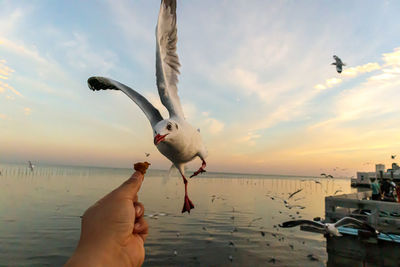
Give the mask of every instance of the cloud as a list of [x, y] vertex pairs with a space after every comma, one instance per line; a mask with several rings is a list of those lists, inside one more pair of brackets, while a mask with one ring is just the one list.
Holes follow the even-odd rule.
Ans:
[[[7, 63], [6, 60], [2, 59], [0, 61], [0, 79], [5, 80], [7, 80], [14, 71], [14, 70], [7, 66], [6, 63]], [[22, 94], [7, 83], [0, 80], [0, 93], [3, 93], [9, 90], [10, 91], [19, 96], [22, 96]]]
[[325, 83], [328, 88], [329, 88], [341, 83], [342, 81], [342, 79], [336, 78], [329, 78], [331, 79], [327, 79]]
[[8, 84], [4, 82], [0, 81], [0, 93], [4, 92], [8, 90], [9, 90], [14, 93], [14, 94], [19, 96], [22, 97], [23, 95], [13, 87]]
[[24, 109], [24, 114], [26, 115], [30, 115], [32, 110], [30, 109], [32, 108], [26, 107]]
[[40, 55], [35, 46], [30, 47], [30, 48], [23, 44], [18, 43], [2, 37], [0, 37], [0, 46], [16, 54], [21, 55], [22, 55], [35, 61], [39, 63], [46, 63], [47, 61], [46, 59], [41, 56]]
[[375, 70], [381, 69], [381, 66], [377, 63], [368, 63], [366, 64], [354, 67], [346, 68], [343, 70], [342, 75], [352, 77], [358, 76], [359, 74], [371, 72]]
[[313, 87], [318, 90], [322, 90], [326, 89], [326, 86], [322, 84], [318, 84]]
[[248, 132], [245, 136], [241, 137], [236, 140], [237, 143], [242, 143], [246, 144], [250, 146], [254, 146], [256, 144], [256, 140], [260, 138], [262, 136], [259, 134], [257, 134], [253, 132]]
[[214, 118], [208, 118], [206, 119], [205, 120], [205, 124], [207, 128], [208, 132], [214, 135], [219, 133], [223, 131], [225, 124], [221, 122]]
[[93, 46], [89, 45], [87, 37], [83, 34], [77, 32], [73, 33], [73, 38], [61, 44], [64, 49], [66, 57], [70, 65], [80, 70], [92, 69], [94, 65], [97, 71], [104, 75], [109, 73], [109, 71], [115, 67], [117, 60], [117, 55], [110, 50], [100, 51], [94, 51]]
[[384, 53], [383, 55], [383, 59], [386, 64], [386, 66], [400, 66], [400, 47], [398, 47], [394, 49], [394, 52], [388, 53]]
[[8, 117], [4, 114], [0, 113], [0, 119], [5, 119]]

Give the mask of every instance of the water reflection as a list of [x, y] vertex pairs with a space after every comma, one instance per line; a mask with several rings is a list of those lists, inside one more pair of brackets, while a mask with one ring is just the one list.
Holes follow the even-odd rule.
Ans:
[[[173, 177], [167, 180], [163, 178], [165, 171], [148, 171], [139, 197], [146, 207], [146, 214], [150, 227], [150, 232], [146, 245], [146, 266], [187, 265], [211, 266], [238, 265], [263, 265], [272, 264], [290, 266], [322, 266], [326, 261], [325, 242], [322, 235], [302, 232], [297, 229], [280, 229], [277, 225], [283, 221], [295, 218], [305, 218], [324, 217], [324, 196], [333, 194], [339, 189], [348, 194], [351, 190], [349, 181], [338, 179], [312, 179], [303, 177], [269, 176], [238, 174], [208, 173], [198, 178], [190, 179], [188, 190], [195, 207], [191, 214], [181, 214], [184, 192], [181, 178]], [[2, 172], [0, 179], [0, 247], [5, 249], [0, 249], [0, 265], [62, 265], [74, 249], [79, 237], [80, 225], [80, 216], [88, 206], [125, 180], [132, 171], [127, 169], [39, 166], [32, 172], [25, 166], [2, 164], [0, 168]], [[299, 189], [303, 190], [287, 201], [288, 195]], [[313, 254], [319, 261], [310, 261], [306, 255]], [[284, 199], [291, 205], [306, 206], [302, 208], [285, 206]]]

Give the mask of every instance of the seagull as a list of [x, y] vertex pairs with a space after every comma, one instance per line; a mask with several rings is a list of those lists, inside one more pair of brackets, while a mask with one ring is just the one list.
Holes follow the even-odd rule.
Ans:
[[302, 191], [304, 189], [298, 189], [298, 190], [294, 192], [289, 195], [288, 199], [292, 198], [294, 195]]
[[32, 172], [33, 172], [35, 165], [33, 165], [31, 161], [28, 161], [29, 167]]
[[396, 155], [391, 155], [391, 159], [395, 159], [396, 157]]
[[333, 56], [333, 57], [335, 61], [334, 63], [331, 63], [331, 65], [336, 65], [336, 69], [338, 73], [341, 73], [342, 71], [342, 67], [345, 66], [346, 66], [346, 64], [342, 62], [342, 61], [338, 56], [334, 55]]
[[288, 228], [297, 226], [302, 225], [308, 225], [315, 228], [322, 230], [327, 234], [331, 236], [343, 236], [339, 232], [337, 228], [337, 227], [349, 225], [355, 226], [372, 232], [378, 234], [377, 230], [364, 221], [361, 221], [351, 217], [345, 217], [335, 222], [337, 223], [323, 223], [319, 221], [303, 220], [296, 220], [283, 222], [281, 225], [278, 225], [283, 228]]
[[339, 189], [338, 191], [337, 189], [334, 193], [334, 195], [335, 195], [340, 192], [344, 192], [343, 191]]
[[150, 156], [150, 153], [145, 153], [145, 156], [148, 157]]
[[149, 121], [153, 130], [154, 144], [161, 153], [172, 162], [172, 163], [179, 171], [182, 177], [185, 188], [184, 204], [181, 213], [188, 212], [195, 207], [192, 202], [188, 197], [187, 188], [188, 181], [184, 173], [185, 164], [198, 157], [202, 160], [202, 165], [191, 177], [193, 177], [201, 173], [205, 172], [207, 151], [202, 141], [199, 131], [188, 123], [185, 118], [178, 94], [177, 84], [180, 64], [178, 56], [176, 52], [177, 36], [177, 19], [176, 12], [177, 0], [162, 0], [158, 17], [158, 22], [156, 28], [156, 76], [158, 91], [162, 103], [169, 112], [169, 119], [164, 119], [159, 112], [147, 99], [137, 92], [129, 87], [121, 83], [111, 79], [103, 77], [89, 77], [88, 82], [89, 88], [94, 91], [111, 89], [121, 91], [129, 97], [142, 109]]

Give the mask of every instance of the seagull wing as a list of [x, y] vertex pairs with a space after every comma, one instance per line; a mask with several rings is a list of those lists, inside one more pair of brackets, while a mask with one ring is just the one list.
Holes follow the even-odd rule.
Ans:
[[177, 87], [179, 70], [180, 65], [178, 56], [176, 52], [177, 37], [176, 16], [176, 0], [162, 0], [156, 30], [156, 74], [158, 91], [162, 104], [166, 107], [169, 112], [170, 117], [177, 116], [184, 118], [184, 116], [179, 97], [177, 91], [178, 91]]
[[375, 232], [375, 228], [372, 227], [372, 226], [365, 222], [351, 217], [344, 217], [336, 222], [334, 225], [336, 228], [342, 226], [351, 225], [364, 229], [368, 230], [372, 232]]
[[152, 127], [156, 124], [163, 119], [159, 111], [143, 96], [127, 86], [123, 84], [108, 78], [102, 77], [90, 77], [88, 80], [88, 85], [90, 89], [94, 91], [111, 89], [112, 90], [121, 90], [137, 104], [142, 110], [146, 116], [149, 120]]
[[302, 191], [304, 189], [298, 189], [298, 190], [294, 192], [289, 195], [288, 199], [292, 198], [294, 195]]
[[283, 228], [288, 228], [295, 227], [301, 225], [307, 225], [319, 228], [324, 228], [324, 226], [322, 223], [309, 220], [294, 220], [292, 221], [288, 221], [284, 222], [280, 225], [279, 226]]

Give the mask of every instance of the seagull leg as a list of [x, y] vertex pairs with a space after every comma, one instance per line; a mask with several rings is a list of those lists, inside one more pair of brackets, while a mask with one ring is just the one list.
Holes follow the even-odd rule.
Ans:
[[190, 213], [190, 210], [195, 208], [192, 202], [189, 198], [187, 192], [187, 186], [188, 182], [184, 175], [182, 174], [183, 181], [185, 186], [185, 191], [184, 204], [182, 209], [182, 213], [186, 212]]
[[202, 165], [199, 169], [198, 171], [194, 172], [194, 174], [189, 177], [191, 178], [193, 177], [196, 176], [201, 173], [206, 172], [205, 167], [206, 169], [206, 163], [203, 159], [202, 161]]

